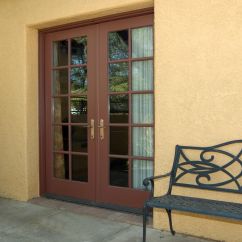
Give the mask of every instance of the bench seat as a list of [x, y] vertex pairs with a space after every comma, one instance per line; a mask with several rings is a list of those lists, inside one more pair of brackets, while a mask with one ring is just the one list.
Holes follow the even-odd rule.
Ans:
[[175, 195], [166, 195], [159, 197], [155, 197], [150, 200], [146, 201], [146, 206], [151, 207], [168, 209], [169, 210], [176, 210], [196, 213], [215, 216], [226, 217], [231, 219], [242, 220], [242, 204], [212, 200], [198, 198], [181, 196]]

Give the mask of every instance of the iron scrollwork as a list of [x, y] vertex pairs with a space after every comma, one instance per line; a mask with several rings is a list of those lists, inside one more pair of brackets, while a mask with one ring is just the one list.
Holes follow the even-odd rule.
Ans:
[[[225, 191], [229, 191], [238, 193], [242, 193], [242, 162], [241, 158], [242, 154], [242, 148], [235, 154], [226, 150], [226, 146], [231, 145], [235, 143], [241, 143], [242, 146], [242, 140], [234, 141], [221, 144], [216, 146], [203, 148], [199, 147], [190, 147], [180, 146], [176, 163], [176, 173], [174, 181], [174, 185], [193, 187], [206, 188], [214, 190]], [[200, 153], [196, 158], [189, 158], [188, 153], [195, 150]], [[192, 176], [192, 183], [188, 183], [188, 181], [183, 179], [189, 175]], [[221, 176], [223, 181], [219, 181]]]

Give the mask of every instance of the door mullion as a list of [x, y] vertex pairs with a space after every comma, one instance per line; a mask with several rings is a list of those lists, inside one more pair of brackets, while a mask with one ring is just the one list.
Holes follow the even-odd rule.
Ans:
[[72, 160], [71, 151], [70, 153], [72, 143], [71, 140], [71, 107], [70, 94], [71, 90], [70, 85], [71, 87], [70, 75], [71, 71], [70, 67], [71, 57], [71, 42], [69, 38], [68, 41], [68, 132], [69, 130], [68, 134], [69, 152], [69, 180], [72, 180]]
[[132, 164], [132, 159], [130, 159], [131, 154], [132, 150], [131, 146], [132, 136], [132, 129], [131, 125], [132, 121], [132, 112], [131, 99], [132, 97], [130, 92], [131, 88], [132, 76], [132, 71], [131, 54], [131, 30], [129, 27], [128, 32], [129, 33], [128, 36], [129, 36], [128, 41], [128, 82], [129, 100], [129, 124], [128, 122], [129, 128], [128, 145], [129, 148], [128, 152], [129, 160], [128, 166], [129, 188], [131, 188], [132, 178], [131, 170]]

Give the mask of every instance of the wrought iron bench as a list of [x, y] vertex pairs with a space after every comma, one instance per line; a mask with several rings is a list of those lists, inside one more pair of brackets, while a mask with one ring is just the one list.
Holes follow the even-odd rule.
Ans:
[[177, 210], [201, 214], [216, 216], [242, 221], [242, 204], [223, 201], [217, 201], [215, 196], [213, 200], [194, 197], [175, 195], [172, 194], [172, 190], [173, 186], [179, 186], [192, 188], [205, 189], [223, 192], [231, 192], [241, 194], [242, 192], [242, 140], [237, 140], [209, 147], [204, 147], [176, 146], [173, 167], [170, 173], [162, 175], [145, 178], [143, 183], [146, 188], [151, 185], [152, 193], [154, 190], [154, 180], [170, 177], [169, 187], [166, 195], [155, 197], [154, 196], [145, 202], [143, 213], [143, 242], [146, 242], [146, 226], [148, 211], [149, 208], [161, 208], [166, 210], [168, 216], [170, 229], [172, 235], [176, 235], [172, 225], [172, 218], [171, 214], [172, 210]]

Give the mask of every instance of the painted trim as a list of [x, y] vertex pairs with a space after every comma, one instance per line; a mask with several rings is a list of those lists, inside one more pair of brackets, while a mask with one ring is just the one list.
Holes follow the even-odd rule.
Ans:
[[133, 17], [141, 16], [143, 15], [154, 14], [154, 8], [152, 7], [153, 8], [149, 8], [131, 11], [107, 16], [91, 19], [66, 24], [48, 28], [40, 29], [39, 32], [40, 34], [44, 33], [57, 32], [55, 31], [65, 30], [73, 28], [81, 27], [85, 26], [90, 25], [107, 22], [116, 20], [128, 18]]
[[45, 146], [45, 95], [45, 85], [44, 72], [45, 74], [44, 65], [44, 60], [45, 46], [44, 44], [45, 34], [39, 34], [39, 39], [38, 37], [39, 43], [38, 53], [39, 59], [39, 68], [38, 72], [39, 79], [38, 92], [39, 96], [38, 99], [39, 103], [38, 107], [39, 111], [39, 182], [40, 186], [39, 188], [40, 196], [44, 194], [46, 189], [45, 160], [45, 153], [46, 155]]

